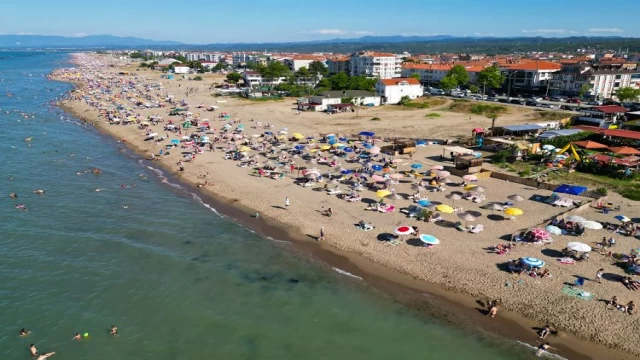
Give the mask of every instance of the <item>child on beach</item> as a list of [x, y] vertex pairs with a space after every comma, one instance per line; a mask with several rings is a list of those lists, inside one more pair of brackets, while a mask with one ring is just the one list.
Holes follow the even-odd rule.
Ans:
[[551, 347], [549, 343], [547, 342], [538, 346], [536, 353], [536, 356], [540, 356], [546, 352], [550, 349], [554, 349], [555, 348]]

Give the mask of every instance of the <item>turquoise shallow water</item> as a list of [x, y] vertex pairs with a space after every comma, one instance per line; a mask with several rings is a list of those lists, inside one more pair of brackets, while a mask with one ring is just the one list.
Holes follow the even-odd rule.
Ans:
[[[0, 239], [0, 360], [29, 359], [28, 344], [35, 343], [40, 351], [57, 351], [55, 359], [157, 359], [280, 359], [529, 359], [531, 353], [507, 342], [498, 343], [470, 335], [421, 316], [378, 296], [357, 281], [282, 250], [281, 245], [260, 237], [209, 210], [186, 193], [172, 188], [112, 142], [47, 105], [51, 99], [70, 89], [69, 85], [49, 81], [44, 77], [54, 67], [63, 66], [68, 56], [58, 53], [0, 53], [0, 154], [0, 214], [2, 232]], [[89, 331], [90, 339], [73, 343], [73, 333]], [[118, 325], [121, 335], [115, 339], [106, 333], [110, 324]], [[22, 326], [33, 331], [26, 339], [16, 336]], [[101, 176], [82, 172], [94, 166], [103, 169]], [[30, 211], [17, 211], [15, 204], [25, 204]], [[44, 197], [33, 194], [33, 189], [46, 189]], [[19, 199], [8, 199], [11, 191], [18, 192]], [[35, 116], [25, 119], [21, 111]]]

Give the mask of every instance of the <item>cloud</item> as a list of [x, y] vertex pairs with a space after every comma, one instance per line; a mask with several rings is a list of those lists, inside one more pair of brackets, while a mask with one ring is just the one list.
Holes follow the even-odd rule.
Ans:
[[551, 34], [563, 34], [571, 31], [569, 31], [564, 29], [533, 29], [531, 30], [520, 30], [524, 33], [532, 33]]
[[347, 34], [347, 30], [335, 29], [321, 29], [317, 30], [314, 30], [307, 32], [311, 34], [328, 35], [342, 35]]
[[624, 32], [624, 30], [617, 28], [593, 28], [586, 30], [590, 33], [619, 33]]
[[372, 32], [368, 31], [354, 31], [351, 33], [358, 35], [368, 35], [373, 34]]

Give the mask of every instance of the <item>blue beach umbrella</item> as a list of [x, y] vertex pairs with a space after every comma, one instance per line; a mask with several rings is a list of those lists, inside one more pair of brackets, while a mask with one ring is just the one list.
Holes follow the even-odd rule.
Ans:
[[418, 163], [414, 163], [416, 164], [412, 164], [411, 167], [413, 169], [421, 169], [423, 165]]
[[342, 142], [347, 142], [348, 140], [348, 138], [342, 137], [337, 139]]
[[545, 229], [551, 234], [557, 235], [561, 235], [562, 234], [562, 230], [561, 229], [557, 227], [552, 225], [547, 225]]
[[366, 143], [362, 145], [367, 149], [369, 149], [373, 147], [373, 145]]
[[329, 145], [333, 145], [339, 142], [335, 139], [330, 139], [328, 142]]
[[522, 259], [521, 257], [521, 262], [526, 265], [533, 268], [540, 268], [544, 266], [545, 262], [536, 258], [530, 257], [523, 257]]
[[266, 135], [270, 135], [268, 136], [273, 135], [273, 132], [269, 131], [265, 131], [264, 134]]
[[429, 200], [425, 200], [423, 199], [424, 200], [420, 200], [417, 202], [420, 206], [425, 207], [430, 206], [432, 204]]
[[176, 139], [172, 139], [170, 142], [172, 143], [170, 144], [178, 145], [180, 144], [180, 140]]
[[431, 235], [424, 234], [420, 234], [419, 239], [424, 243], [430, 245], [435, 245], [440, 244], [440, 242], [435, 236]]
[[360, 154], [359, 157], [365, 159], [370, 157], [369, 155], [365, 154]]
[[618, 215], [614, 217], [615, 219], [620, 221], [623, 222], [629, 222], [630, 220], [629, 218], [623, 215]]
[[305, 146], [306, 145], [296, 145], [294, 148], [295, 150], [300, 151], [304, 150]]
[[351, 148], [347, 148], [349, 147], [343, 149], [343, 151], [347, 153], [352, 153], [354, 150]]
[[375, 171], [381, 171], [383, 170], [383, 166], [379, 165], [372, 165], [372, 167], [371, 168]]
[[424, 140], [418, 140], [416, 143], [416, 145], [426, 145], [426, 141]]
[[361, 136], [366, 136], [371, 137], [375, 135], [375, 133], [373, 132], [367, 131], [363, 131], [358, 134]]
[[351, 174], [355, 171], [346, 169], [344, 170], [343, 171], [342, 169], [341, 174], [346, 175]]

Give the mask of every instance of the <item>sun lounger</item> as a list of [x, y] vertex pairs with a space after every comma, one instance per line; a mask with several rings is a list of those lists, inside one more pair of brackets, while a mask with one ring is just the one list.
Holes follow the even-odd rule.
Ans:
[[342, 191], [340, 189], [336, 188], [332, 189], [329, 189], [327, 192], [328, 195], [337, 195], [342, 193]]
[[483, 231], [483, 227], [484, 228], [482, 224], [477, 224], [479, 225], [471, 226], [470, 228], [470, 232], [474, 234], [477, 234]]

